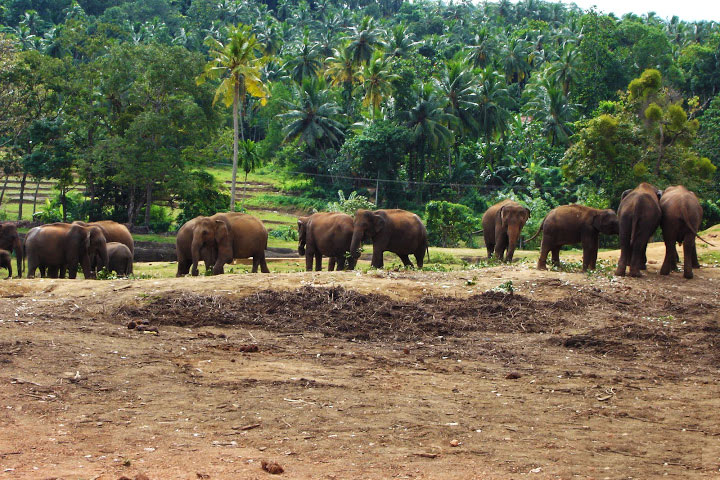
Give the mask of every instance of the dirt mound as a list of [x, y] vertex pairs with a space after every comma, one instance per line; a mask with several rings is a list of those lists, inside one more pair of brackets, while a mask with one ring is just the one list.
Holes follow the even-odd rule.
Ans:
[[553, 302], [532, 300], [521, 295], [492, 291], [466, 298], [427, 296], [417, 302], [399, 301], [383, 295], [359, 293], [341, 288], [316, 288], [307, 286], [293, 291], [263, 290], [253, 295], [238, 299], [181, 292], [170, 294], [141, 307], [122, 306], [116, 313], [124, 317], [149, 319], [153, 324], [187, 326], [230, 325], [250, 325], [278, 331], [311, 332], [362, 340], [377, 339], [405, 340], [438, 336], [462, 336], [464, 332], [480, 331], [541, 333], [562, 324], [557, 312], [582, 309], [582, 302], [565, 300]]

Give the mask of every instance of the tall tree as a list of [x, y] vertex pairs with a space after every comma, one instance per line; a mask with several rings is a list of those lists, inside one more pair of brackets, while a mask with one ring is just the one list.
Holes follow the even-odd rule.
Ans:
[[257, 56], [262, 48], [249, 26], [241, 24], [235, 27], [230, 28], [228, 38], [225, 44], [213, 38], [209, 38], [207, 42], [210, 49], [210, 54], [212, 58], [206, 65], [203, 73], [197, 77], [197, 83], [201, 84], [209, 79], [213, 80], [223, 78], [216, 91], [214, 104], [221, 96], [227, 108], [232, 104], [234, 133], [233, 144], [233, 162], [230, 209], [234, 210], [235, 204], [236, 184], [238, 164], [238, 145], [239, 139], [245, 140], [243, 123], [244, 119], [244, 101], [247, 94], [260, 98], [263, 106], [266, 101], [268, 90], [262, 81], [260, 68], [267, 59]]

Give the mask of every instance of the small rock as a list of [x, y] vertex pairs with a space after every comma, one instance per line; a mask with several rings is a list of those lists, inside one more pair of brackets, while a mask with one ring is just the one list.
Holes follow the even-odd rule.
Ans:
[[278, 463], [274, 462], [268, 462], [263, 460], [261, 463], [261, 466], [263, 470], [271, 474], [281, 474], [285, 471], [284, 470]]
[[253, 344], [250, 344], [246, 345], [242, 345], [239, 347], [239, 351], [248, 353], [257, 352], [259, 351], [259, 347], [257, 345]]
[[511, 372], [507, 374], [505, 378], [508, 379], [517, 379], [521, 378], [522, 375], [520, 373], [516, 372]]
[[137, 327], [137, 323], [136, 322], [131, 320], [127, 325], [127, 328], [133, 330], [131, 329], [135, 329]]
[[461, 443], [456, 439], [454, 439], [450, 441], [450, 446], [453, 447], [458, 447]]
[[197, 478], [202, 479], [209, 479], [210, 477], [210, 475], [204, 473], [198, 472], [196, 474]]
[[404, 355], [405, 353], [406, 355], [410, 353], [410, 350], [408, 348], [404, 348], [403, 351]]

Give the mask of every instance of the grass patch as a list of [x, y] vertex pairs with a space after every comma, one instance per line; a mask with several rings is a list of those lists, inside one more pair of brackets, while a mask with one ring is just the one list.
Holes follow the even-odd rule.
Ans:
[[304, 211], [309, 213], [314, 210], [323, 211], [327, 205], [327, 201], [318, 199], [311, 199], [302, 197], [273, 194], [261, 194], [248, 199], [247, 198], [246, 205], [256, 207], [268, 209], [292, 209]]

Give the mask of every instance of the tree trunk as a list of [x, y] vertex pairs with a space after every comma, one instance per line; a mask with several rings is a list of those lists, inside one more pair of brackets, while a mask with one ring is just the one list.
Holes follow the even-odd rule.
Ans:
[[147, 227], [149, 227], [150, 218], [152, 202], [152, 183], [148, 182], [146, 186], [146, 205], [144, 225]]
[[664, 155], [664, 132], [662, 124], [659, 127], [660, 133], [659, 152], [657, 160], [655, 165], [654, 172], [654, 176], [658, 176], [660, 172], [660, 168]]
[[246, 198], [247, 186], [247, 180], [249, 172], [247, 170], [245, 173], [244, 186], [244, 188], [241, 201], [241, 209]]
[[[233, 162], [232, 175], [231, 188], [230, 211], [235, 211], [236, 181], [238, 163], [238, 141], [239, 131], [242, 127], [239, 123], [238, 115], [239, 117], [239, 80], [236, 78], [234, 89], [233, 110], [233, 125], [234, 129], [233, 144]], [[241, 133], [244, 137], [244, 132]]]
[[134, 225], [135, 202], [135, 188], [134, 185], [131, 189], [129, 197], [128, 214], [128, 222], [131, 226]]
[[67, 203], [66, 188], [62, 186], [61, 191], [61, 202], [63, 214], [63, 222], [67, 222]]
[[22, 178], [21, 183], [19, 200], [18, 215], [18, 221], [22, 221], [22, 214], [23, 206], [24, 192], [27, 178], [27, 174], [28, 173], [24, 172]]
[[33, 201], [33, 219], [34, 219], [36, 212], [37, 199], [39, 190], [40, 182], [41, 181], [37, 181]]
[[9, 179], [9, 174], [7, 174], [5, 178], [5, 179], [2, 190], [0, 193], [0, 204], [1, 206], [4, 197]]

